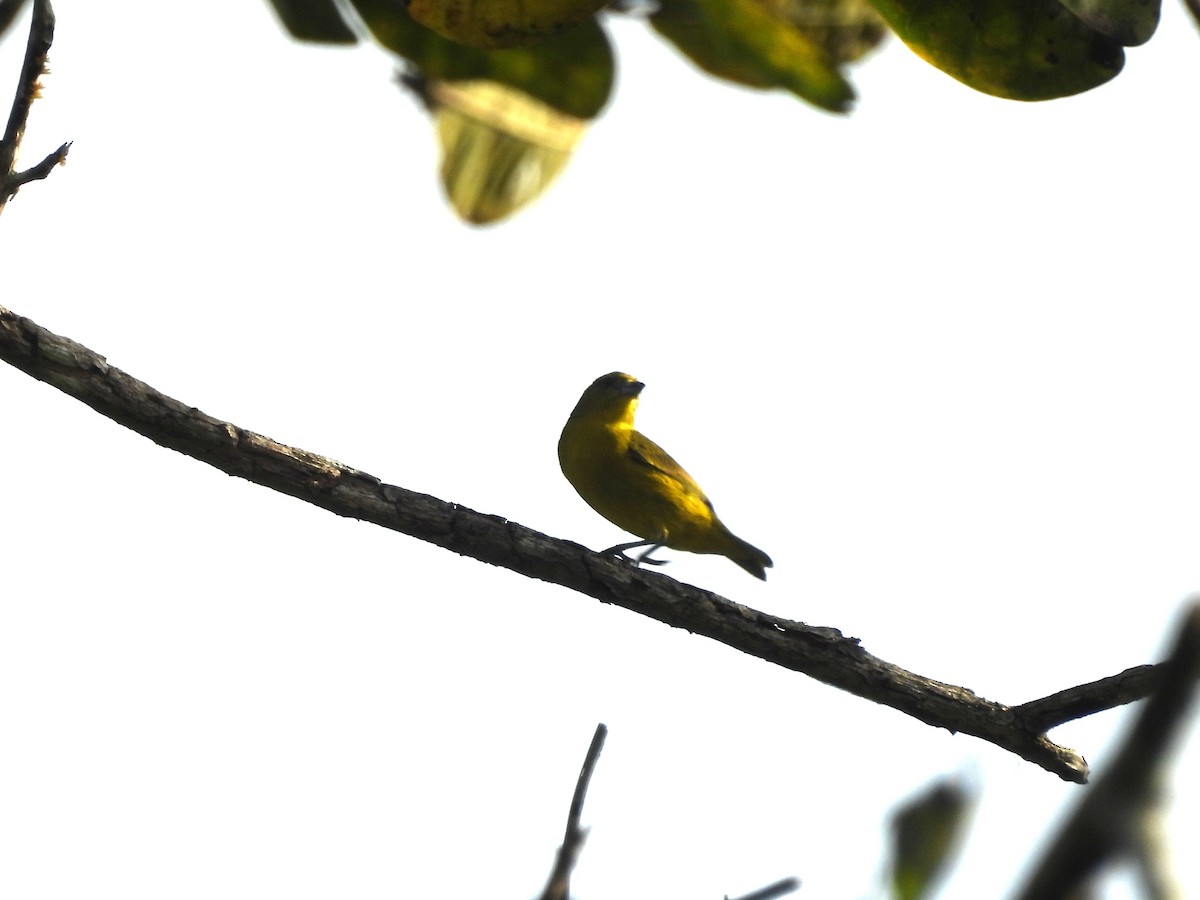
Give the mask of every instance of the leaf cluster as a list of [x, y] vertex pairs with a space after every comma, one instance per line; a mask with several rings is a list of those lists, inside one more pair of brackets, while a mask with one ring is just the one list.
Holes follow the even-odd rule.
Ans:
[[[785, 90], [827, 113], [848, 113], [856, 97], [846, 67], [862, 58], [893, 32], [922, 58], [975, 90], [1013, 100], [1048, 100], [1087, 91], [1111, 80], [1124, 67], [1124, 47], [1143, 44], [1154, 34], [1160, 17], [1160, 0], [831, 0], [613, 0], [347, 0], [269, 0], [284, 27], [298, 40], [344, 45], [368, 38], [396, 56], [404, 85], [414, 88], [432, 116], [442, 153], [441, 179], [453, 207], [465, 221], [480, 225], [502, 219], [538, 197], [562, 170], [587, 126], [607, 106], [614, 83], [616, 59], [601, 13], [637, 16], [706, 73], [744, 87]], [[24, 0], [0, 0], [0, 34], [16, 19]]]

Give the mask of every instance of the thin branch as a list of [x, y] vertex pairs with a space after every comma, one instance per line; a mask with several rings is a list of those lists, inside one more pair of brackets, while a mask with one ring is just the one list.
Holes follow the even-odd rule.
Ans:
[[[775, 900], [799, 889], [800, 881], [793, 877], [788, 877], [738, 898], [735, 900]], [[726, 896], [725, 900], [731, 900]]]
[[601, 722], [597, 727], [578, 778], [569, 813], [564, 839], [564, 845], [582, 840], [583, 832], [580, 826], [582, 811], [590, 781], [595, 769], [607, 735], [607, 727]]
[[[580, 825], [583, 807], [589, 786], [607, 735], [607, 727], [601, 722], [597, 727], [577, 780], [569, 812], [563, 843], [556, 856], [555, 864], [544, 890], [539, 900], [570, 900], [570, 877], [588, 833]], [[738, 900], [774, 900], [798, 889], [799, 881], [794, 878], [786, 878], [744, 896]]]
[[[3, 152], [14, 154], [21, 141], [32, 104], [39, 92], [38, 79], [45, 71], [47, 56], [53, 41], [55, 18], [48, 0], [35, 0], [25, 54], [12, 107], [3, 138], [0, 142]], [[5, 172], [11, 170], [12, 156], [0, 156]]]
[[1069, 688], [1013, 708], [1014, 712], [1027, 730], [1043, 733], [1058, 725], [1146, 697], [1154, 690], [1161, 680], [1161, 665], [1141, 665], [1094, 682]]
[[[514, 522], [391, 485], [361, 471], [218, 420], [165, 395], [109, 365], [101, 356], [0, 307], [0, 358], [85, 403], [103, 415], [165, 446], [234, 475], [345, 516], [371, 522], [493, 565], [556, 584], [723, 643], [748, 654], [905, 713], [929, 725], [975, 736], [1017, 754], [1068, 781], [1084, 783], [1088, 766], [1079, 753], [1051, 742], [1040, 730], [1028, 727], [1014, 708], [978, 697], [968, 689], [931, 680], [872, 656], [854, 639], [833, 628], [810, 626], [764, 613], [564, 540], [552, 538]], [[1102, 682], [1084, 693], [1093, 709], [1103, 709], [1137, 698], [1136, 690], [1114, 693]]]
[[27, 183], [47, 178], [56, 166], [64, 163], [73, 142], [66, 142], [53, 151], [37, 164], [20, 172], [10, 173], [4, 180], [3, 185], [0, 189], [0, 212], [9, 199], [16, 195], [20, 188]]
[[[1147, 843], [1147, 826], [1157, 812], [1167, 759], [1194, 703], [1200, 677], [1200, 599], [1187, 608], [1172, 653], [1161, 666], [1160, 684], [1142, 709], [1112, 764], [1086, 793], [1042, 859], [1020, 896], [1021, 900], [1052, 900], [1071, 895], [1105, 864], [1131, 857], [1141, 866], [1161, 866], [1161, 851]], [[1162, 872], [1155, 872], [1155, 883], [1165, 887], [1170, 879]]]
[[558, 852], [553, 870], [540, 900], [569, 900], [569, 880], [587, 833], [580, 825], [582, 810], [588, 788], [607, 734], [607, 727], [602, 722], [597, 727], [578, 778], [569, 812], [563, 843]]
[[46, 72], [46, 61], [53, 39], [55, 19], [49, 0], [34, 0], [28, 42], [16, 92], [4, 136], [0, 141], [0, 212], [11, 197], [27, 182], [45, 178], [54, 167], [64, 161], [71, 144], [66, 142], [36, 165], [20, 173], [14, 171], [17, 155], [33, 101], [38, 97], [40, 90], [38, 79]]

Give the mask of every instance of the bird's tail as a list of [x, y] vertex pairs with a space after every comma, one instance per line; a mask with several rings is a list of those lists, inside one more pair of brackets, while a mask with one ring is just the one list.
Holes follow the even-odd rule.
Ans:
[[764, 552], [734, 535], [729, 534], [731, 546], [725, 555], [734, 562], [754, 576], [765, 581], [766, 577], [765, 569], [774, 566], [771, 558]]

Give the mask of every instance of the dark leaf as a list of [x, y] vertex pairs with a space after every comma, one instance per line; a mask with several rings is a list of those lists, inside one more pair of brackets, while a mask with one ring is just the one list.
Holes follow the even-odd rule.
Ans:
[[652, 26], [704, 70], [719, 77], [752, 87], [785, 89], [822, 108], [838, 113], [848, 110], [855, 93], [824, 50], [781, 14], [762, 0], [662, 0], [660, 7], [651, 17]]
[[594, 118], [606, 104], [612, 88], [614, 61], [610, 44], [601, 26], [594, 19], [557, 38], [529, 47], [505, 50], [483, 50], [463, 46], [444, 38], [414, 21], [399, 0], [352, 0], [371, 33], [382, 45], [416, 66], [424, 77], [444, 81], [487, 80], [501, 83], [517, 89], [568, 115], [584, 119]]
[[872, 0], [900, 38], [926, 60], [976, 90], [1009, 99], [1044, 100], [1080, 93], [1107, 82], [1121, 70], [1125, 58], [1120, 44], [1084, 23], [1055, 0]]
[[408, 0], [408, 11], [413, 19], [455, 42], [482, 49], [509, 48], [534, 44], [560, 34], [591, 19], [608, 0]]
[[7, 31], [12, 25], [24, 6], [25, 0], [0, 0], [0, 38], [2, 38]]
[[973, 799], [964, 787], [954, 781], [944, 779], [897, 809], [892, 818], [892, 878], [893, 896], [900, 900], [917, 900], [930, 895], [957, 849]]
[[297, 39], [307, 41], [344, 44], [356, 43], [356, 36], [341, 17], [333, 0], [269, 0], [285, 28]]

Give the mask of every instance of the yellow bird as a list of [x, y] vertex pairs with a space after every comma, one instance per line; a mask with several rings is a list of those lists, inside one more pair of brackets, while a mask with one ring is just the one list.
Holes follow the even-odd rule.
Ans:
[[591, 507], [615, 525], [643, 539], [611, 548], [605, 553], [619, 553], [638, 547], [649, 547], [635, 561], [658, 565], [666, 561], [649, 558], [655, 549], [663, 547], [704, 554], [724, 555], [758, 578], [766, 580], [765, 568], [773, 566], [768, 555], [732, 534], [717, 517], [714, 507], [692, 477], [659, 446], [634, 429], [634, 416], [644, 385], [627, 374], [615, 371], [596, 380], [581, 397], [563, 429], [558, 446], [559, 464], [568, 481]]

